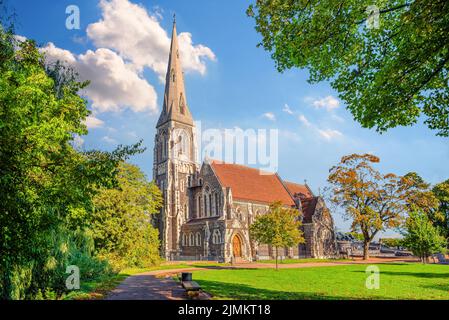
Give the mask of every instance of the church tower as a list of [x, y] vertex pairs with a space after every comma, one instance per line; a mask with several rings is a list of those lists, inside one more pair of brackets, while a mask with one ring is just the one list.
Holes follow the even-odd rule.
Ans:
[[190, 206], [188, 192], [188, 187], [193, 176], [198, 169], [196, 143], [196, 134], [193, 119], [187, 104], [176, 30], [176, 22], [174, 20], [166, 79], [163, 108], [156, 127], [157, 131], [155, 136], [153, 174], [153, 178], [163, 193], [164, 205], [156, 220], [160, 235], [161, 243], [161, 254], [168, 260], [174, 260], [180, 253], [180, 237], [181, 225], [188, 220]]

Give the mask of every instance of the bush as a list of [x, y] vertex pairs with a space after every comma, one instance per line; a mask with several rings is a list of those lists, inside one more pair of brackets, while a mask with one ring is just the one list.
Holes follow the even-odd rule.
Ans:
[[418, 211], [410, 213], [406, 223], [406, 229], [404, 233], [404, 237], [403, 244], [417, 256], [419, 257], [423, 263], [427, 262], [429, 255], [441, 252], [446, 252], [446, 247], [447, 241], [441, 234], [439, 229], [433, 225], [426, 213]]
[[59, 297], [67, 291], [65, 281], [68, 275], [65, 273], [67, 266], [72, 265], [78, 266], [80, 270], [80, 282], [90, 280], [112, 271], [108, 263], [93, 256], [93, 241], [91, 236], [87, 232], [79, 231], [74, 232], [63, 228], [57, 228], [40, 237], [36, 244], [34, 255], [29, 257], [29, 260], [25, 261], [21, 264], [16, 264], [0, 272], [2, 280], [2, 291], [6, 292], [9, 299], [17, 300], [20, 299], [55, 299]]
[[99, 256], [109, 261], [116, 271], [128, 267], [143, 267], [160, 263], [158, 230], [151, 225], [151, 215], [156, 214], [161, 206], [162, 200], [161, 193], [155, 184], [147, 181], [145, 176], [138, 167], [123, 162], [119, 166], [118, 181], [118, 187], [110, 189], [102, 188], [94, 199], [94, 208], [89, 224], [92, 229], [96, 251]]

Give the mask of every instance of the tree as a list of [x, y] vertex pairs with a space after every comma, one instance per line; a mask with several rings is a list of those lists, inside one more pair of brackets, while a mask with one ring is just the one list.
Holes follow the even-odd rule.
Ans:
[[431, 219], [435, 225], [439, 227], [443, 235], [447, 238], [449, 238], [449, 180], [440, 183], [436, 185], [431, 189], [436, 198], [439, 202], [439, 206], [432, 216]]
[[363, 234], [356, 232], [349, 232], [348, 234], [354, 238], [355, 240], [359, 241], [363, 241], [364, 237], [363, 238]]
[[328, 180], [331, 186], [328, 191], [331, 202], [345, 210], [345, 216], [353, 221], [351, 227], [353, 232], [360, 232], [363, 236], [365, 260], [369, 258], [369, 244], [380, 231], [390, 228], [399, 227], [404, 218], [403, 213], [412, 197], [421, 186], [409, 177], [399, 177], [391, 173], [382, 174], [373, 168], [372, 164], [377, 163], [381, 160], [374, 155], [366, 154], [362, 155], [352, 154], [342, 158], [338, 165], [331, 168]]
[[438, 228], [434, 226], [425, 212], [421, 211], [413, 211], [415, 212], [410, 212], [405, 225], [405, 229], [403, 232], [404, 238], [402, 242], [404, 246], [411, 250], [413, 254], [419, 257], [423, 263], [427, 263], [429, 255], [446, 251], [447, 239], [443, 236], [441, 234]]
[[364, 127], [383, 132], [392, 127], [414, 125], [422, 113], [426, 116], [425, 123], [440, 136], [449, 136], [449, 91], [448, 87], [449, 75], [449, 3], [445, 0], [392, 0], [388, 1], [356, 0], [343, 1], [339, 0], [259, 0], [248, 8], [247, 14], [255, 19], [256, 29], [262, 36], [262, 41], [258, 45], [270, 52], [280, 72], [294, 67], [310, 69], [310, 82], [314, 83], [328, 79], [356, 120]]
[[401, 238], [382, 238], [380, 241], [382, 244], [390, 248], [398, 248], [402, 246], [403, 244], [403, 239]]
[[162, 196], [157, 186], [152, 182], [148, 182], [145, 176], [137, 166], [125, 163], [119, 163], [118, 186], [112, 189], [104, 188], [94, 197], [94, 209], [88, 224], [93, 234], [96, 249], [99, 255], [106, 258], [117, 268], [136, 266], [146, 266], [154, 264], [159, 261], [159, 246], [158, 231], [151, 225], [151, 216], [159, 212], [162, 202]]
[[302, 224], [300, 220], [300, 215], [297, 209], [289, 208], [284, 207], [281, 202], [276, 202], [271, 204], [268, 213], [257, 217], [253, 224], [250, 227], [250, 233], [252, 238], [259, 243], [270, 245], [275, 248], [276, 262], [276, 269], [278, 269], [278, 247], [291, 247], [304, 242], [303, 234], [300, 228]]
[[67, 223], [68, 216], [76, 212], [89, 212], [92, 207], [92, 199], [99, 187], [113, 187], [116, 183], [117, 164], [128, 156], [141, 151], [139, 144], [129, 147], [119, 147], [113, 152], [90, 151], [81, 153], [72, 146], [74, 137], [78, 135], [85, 135], [87, 131], [84, 121], [89, 114], [87, 102], [77, 94], [87, 83], [62, 77], [58, 87], [45, 66], [45, 58], [39, 52], [34, 42], [30, 40], [22, 42], [17, 41], [13, 31], [0, 26], [0, 299], [15, 299], [32, 298], [49, 289], [60, 293], [65, 289], [63, 280], [66, 264], [76, 259], [76, 255], [82, 251], [89, 260], [87, 249], [83, 251], [84, 240], [77, 242], [81, 237], [76, 234], [85, 231]]

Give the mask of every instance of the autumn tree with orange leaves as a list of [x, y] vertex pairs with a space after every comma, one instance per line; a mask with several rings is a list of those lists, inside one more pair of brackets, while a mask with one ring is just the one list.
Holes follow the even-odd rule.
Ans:
[[421, 191], [422, 187], [414, 178], [413, 173], [401, 177], [391, 173], [383, 174], [373, 168], [373, 164], [379, 163], [380, 159], [374, 155], [366, 154], [362, 155], [352, 154], [342, 158], [339, 164], [331, 168], [328, 180], [331, 186], [330, 190], [330, 202], [344, 209], [346, 217], [352, 220], [352, 232], [360, 232], [363, 236], [363, 260], [369, 259], [369, 247], [375, 236], [381, 231], [397, 227], [403, 222], [411, 202], [419, 205], [422, 201], [427, 204], [423, 199], [418, 200], [417, 194], [424, 195]]

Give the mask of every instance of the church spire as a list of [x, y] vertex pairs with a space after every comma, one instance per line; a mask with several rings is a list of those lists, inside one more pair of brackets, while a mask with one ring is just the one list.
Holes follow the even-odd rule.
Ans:
[[158, 122], [157, 127], [169, 121], [175, 121], [191, 125], [193, 125], [193, 119], [187, 105], [181, 61], [180, 60], [179, 50], [176, 27], [176, 17], [174, 14], [173, 21], [173, 26], [171, 44], [167, 72], [163, 105], [163, 109]]

